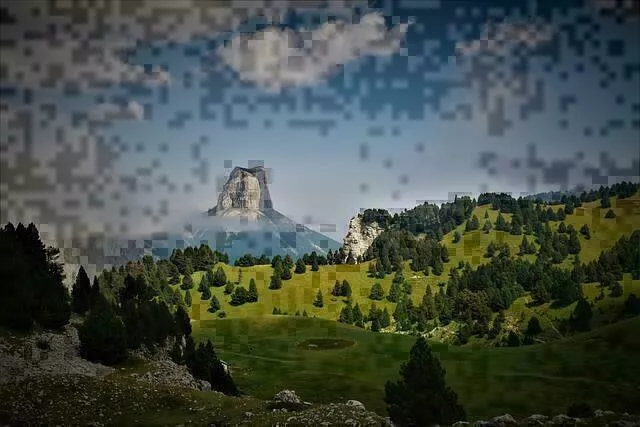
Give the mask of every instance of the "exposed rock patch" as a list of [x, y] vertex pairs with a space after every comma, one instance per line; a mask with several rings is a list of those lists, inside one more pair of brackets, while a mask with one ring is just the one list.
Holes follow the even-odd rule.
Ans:
[[344, 237], [343, 244], [344, 250], [347, 255], [351, 252], [356, 261], [358, 257], [362, 256], [371, 245], [375, 238], [379, 236], [384, 230], [377, 222], [375, 222], [368, 224], [364, 224], [362, 215], [359, 214], [351, 219], [349, 223], [349, 227], [346, 236]]

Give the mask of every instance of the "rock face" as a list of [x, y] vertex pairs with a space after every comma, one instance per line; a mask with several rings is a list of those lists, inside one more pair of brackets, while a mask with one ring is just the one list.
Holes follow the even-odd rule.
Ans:
[[268, 182], [266, 170], [262, 167], [248, 168], [235, 167], [231, 173], [221, 192], [218, 197], [217, 205], [208, 211], [208, 215], [215, 215], [221, 217], [235, 217], [239, 216], [246, 217], [252, 220], [256, 220], [260, 218], [260, 211], [272, 209], [273, 207], [268, 187]]
[[350, 250], [356, 260], [360, 256], [362, 256], [371, 245], [374, 239], [380, 235], [385, 230], [375, 222], [368, 224], [364, 224], [362, 215], [359, 214], [351, 219], [349, 223], [349, 229], [343, 241], [344, 252], [348, 255]]
[[151, 363], [151, 370], [140, 376], [137, 374], [131, 374], [132, 377], [154, 384], [169, 386], [175, 386], [202, 391], [211, 391], [211, 384], [206, 381], [195, 379], [185, 365], [178, 365], [170, 360], [163, 360]]

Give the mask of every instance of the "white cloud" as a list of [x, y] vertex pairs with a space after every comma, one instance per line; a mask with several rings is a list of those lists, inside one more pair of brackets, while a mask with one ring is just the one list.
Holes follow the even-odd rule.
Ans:
[[91, 113], [91, 118], [100, 121], [123, 120], [144, 120], [144, 107], [136, 101], [130, 101], [127, 105], [123, 106], [115, 104], [104, 103], [97, 106]]
[[503, 56], [509, 54], [515, 47], [525, 47], [532, 49], [550, 41], [554, 35], [554, 30], [552, 26], [543, 22], [537, 21], [523, 20], [516, 19], [497, 23], [489, 23], [484, 26], [479, 38], [469, 41], [461, 41], [456, 44], [456, 48], [457, 52], [464, 56], [471, 56], [484, 53]]
[[[299, 9], [318, 8], [323, 2], [313, 0], [301, 3], [278, 0], [268, 3], [264, 0], [234, 0], [223, 2], [192, 0], [111, 0], [96, 1], [90, 6], [68, 1], [23, 0], [7, 2], [4, 6], [15, 22], [3, 23], [0, 32], [0, 70], [5, 83], [31, 87], [47, 86], [60, 88], [72, 83], [83, 89], [100, 83], [141, 82], [165, 84], [169, 82], [169, 73], [156, 68], [147, 74], [141, 66], [128, 63], [121, 56], [123, 50], [135, 48], [137, 42], [183, 43], [200, 36], [212, 36], [234, 28], [251, 16], [262, 15], [277, 23], [289, 6]], [[340, 14], [348, 13], [354, 4], [360, 4], [362, 0], [334, 0], [329, 5], [332, 12]]]
[[229, 44], [218, 49], [217, 53], [224, 62], [238, 73], [241, 79], [254, 82], [269, 91], [278, 91], [287, 86], [308, 85], [316, 82], [328, 75], [339, 66], [366, 55], [388, 56], [398, 51], [406, 33], [409, 23], [400, 24], [389, 30], [385, 26], [383, 16], [377, 13], [368, 13], [357, 24], [343, 21], [328, 22], [313, 31], [303, 30], [296, 32], [289, 29], [282, 30], [272, 27], [250, 35], [244, 34], [234, 37]]

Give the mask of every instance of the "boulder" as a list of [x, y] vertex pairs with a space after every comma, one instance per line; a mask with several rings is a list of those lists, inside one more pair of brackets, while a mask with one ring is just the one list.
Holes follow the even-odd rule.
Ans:
[[364, 404], [359, 401], [355, 400], [348, 400], [346, 403], [347, 406], [350, 406], [359, 409], [364, 410], [366, 409], [364, 405]]
[[302, 404], [302, 400], [298, 397], [295, 391], [291, 390], [285, 390], [282, 390], [275, 395], [273, 401], [277, 403], [283, 403]]
[[370, 246], [375, 238], [379, 236], [384, 230], [376, 221], [370, 224], [363, 224], [362, 215], [357, 215], [350, 220], [347, 233], [343, 240], [343, 244], [345, 255], [348, 255], [350, 251], [355, 259], [363, 255]]
[[497, 416], [491, 419], [492, 426], [493, 425], [497, 427], [502, 427], [506, 426], [515, 425], [517, 424], [517, 422], [514, 418], [514, 417], [509, 414], [505, 414], [503, 415]]
[[548, 420], [548, 417], [544, 415], [538, 414], [533, 414], [526, 419], [527, 425], [531, 426], [542, 425]]
[[555, 416], [551, 419], [551, 423], [554, 425], [570, 426], [578, 424], [578, 420], [574, 418], [568, 416], [564, 414], [560, 414]]
[[464, 427], [469, 425], [469, 422], [465, 421], [457, 421], [451, 426], [454, 427]]
[[594, 412], [595, 417], [600, 417], [614, 415], [615, 413], [615, 412], [607, 410], [596, 409]]

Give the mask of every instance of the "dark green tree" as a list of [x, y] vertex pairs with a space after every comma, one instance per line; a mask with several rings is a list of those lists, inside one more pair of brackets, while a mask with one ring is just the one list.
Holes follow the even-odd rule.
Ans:
[[185, 301], [186, 306], [191, 307], [192, 303], [192, 299], [191, 294], [189, 290], [187, 290], [185, 294], [184, 303]]
[[519, 335], [519, 334], [512, 330], [508, 333], [507, 340], [507, 345], [510, 347], [519, 347], [521, 344], [521, 339]]
[[589, 302], [584, 298], [579, 299], [579, 300], [570, 316], [568, 323], [570, 330], [574, 332], [582, 332], [590, 330], [590, 324], [592, 316], [592, 311]]
[[321, 291], [319, 289], [318, 291], [315, 298], [313, 302], [313, 305], [317, 307], [323, 307], [323, 296]]
[[466, 416], [464, 409], [458, 404], [456, 393], [445, 383], [445, 371], [424, 338], [419, 336], [410, 353], [409, 360], [401, 365], [399, 381], [388, 381], [385, 386], [385, 400], [390, 418], [395, 424], [410, 426], [426, 426], [438, 424], [445, 424], [450, 425], [458, 421], [465, 420]]
[[369, 298], [373, 300], [382, 300], [384, 296], [384, 291], [382, 287], [379, 283], [374, 283], [370, 291], [370, 293]]
[[258, 300], [258, 293], [255, 281], [252, 277], [250, 280], [248, 294], [247, 302], [257, 302]]
[[124, 323], [104, 297], [100, 297], [84, 322], [79, 328], [80, 350], [82, 356], [91, 361], [102, 363], [108, 365], [112, 365], [121, 362], [126, 358], [127, 342], [127, 335]]
[[201, 294], [201, 300], [208, 300], [210, 299], [212, 295], [211, 290], [207, 285], [203, 290]]
[[614, 281], [614, 282], [610, 289], [610, 296], [613, 297], [621, 297], [623, 294], [623, 288], [621, 284], [617, 281]]
[[587, 224], [584, 224], [580, 229], [580, 234], [582, 234], [587, 240], [590, 239], [590, 232], [589, 228]]
[[461, 236], [460, 232], [456, 230], [453, 235], [453, 238], [452, 243], [457, 243], [461, 240]]
[[609, 209], [605, 215], [605, 218], [610, 219], [616, 218], [616, 215], [614, 211], [610, 209]]
[[280, 289], [281, 289], [282, 285], [282, 274], [281, 270], [280, 263], [276, 263], [275, 267], [272, 274], [270, 281], [269, 289], [275, 290]]
[[[193, 288], [193, 284], [192, 280], [191, 275], [185, 275], [182, 280], [181, 286], [180, 284], [181, 289], [185, 290]], [[201, 282], [201, 287], [204, 281], [205, 282], [204, 277], [203, 280]]]
[[82, 315], [90, 308], [91, 288], [90, 280], [83, 266], [80, 266], [71, 292], [72, 298], [72, 310], [76, 313]]
[[364, 328], [364, 322], [363, 315], [360, 308], [358, 303], [355, 303], [357, 304], [353, 307], [352, 314], [352, 319], [354, 324], [359, 327]]
[[529, 336], [534, 336], [539, 334], [543, 331], [542, 330], [540, 323], [537, 317], [534, 317], [536, 316], [530, 318], [525, 334]]
[[218, 311], [221, 307], [220, 303], [218, 299], [214, 294], [211, 298], [211, 299], [208, 310], [209, 312], [214, 313]]
[[224, 294], [229, 295], [233, 293], [235, 288], [235, 284], [232, 282], [227, 282], [226, 286], [225, 284]]
[[350, 303], [349, 303], [344, 307], [343, 307], [340, 313], [338, 321], [342, 323], [350, 324], [353, 322], [352, 315], [352, 307]]
[[301, 258], [298, 258], [296, 262], [295, 269], [294, 273], [295, 272], [297, 274], [304, 274], [306, 271], [306, 266]]
[[352, 290], [349, 283], [346, 279], [343, 279], [341, 287], [341, 291], [340, 295], [346, 297], [350, 297], [352, 294]]

